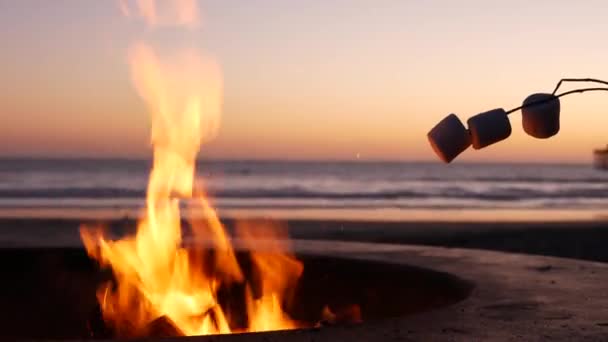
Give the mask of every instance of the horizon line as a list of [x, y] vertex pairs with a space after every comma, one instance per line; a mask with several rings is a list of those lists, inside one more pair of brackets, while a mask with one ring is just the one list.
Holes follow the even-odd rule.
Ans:
[[[474, 165], [510, 164], [517, 165], [591, 165], [591, 162], [575, 161], [514, 161], [510, 160], [502, 161], [477, 161], [463, 160], [449, 164], [445, 164], [439, 160], [425, 159], [424, 160], [418, 159], [407, 160], [403, 159], [336, 159], [320, 158], [316, 159], [312, 158], [293, 158], [231, 158], [233, 157], [223, 158], [212, 157], [204, 158], [196, 158], [196, 162], [237, 162], [300, 163], [318, 163], [322, 162], [335, 163], [357, 163], [380, 164], [384, 163], [389, 164], [407, 163], [416, 164], [430, 164], [457, 165], [461, 164]], [[129, 157], [119, 156], [115, 157], [103, 156], [96, 157], [88, 156], [35, 156], [31, 155], [13, 156], [4, 156], [0, 155], [0, 161], [75, 161], [79, 160], [84, 161], [126, 161], [141, 162], [152, 161], [152, 156], [148, 157]]]

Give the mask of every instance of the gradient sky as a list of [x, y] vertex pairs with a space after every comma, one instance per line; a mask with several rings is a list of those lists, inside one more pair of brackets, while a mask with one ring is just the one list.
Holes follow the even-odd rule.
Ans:
[[[129, 44], [143, 36], [165, 51], [189, 41], [218, 58], [224, 73], [224, 105], [222, 124], [216, 140], [203, 147], [202, 155], [217, 158], [354, 159], [437, 160], [427, 142], [426, 133], [442, 117], [454, 111], [464, 120], [479, 112], [499, 107], [514, 108], [531, 92], [551, 91], [561, 77], [592, 77], [608, 79], [608, 1], [511, 1], [301, 0], [201, 0], [204, 24], [200, 31], [186, 34], [171, 30], [154, 33], [122, 17], [115, 1], [51, 0], [0, 0], [0, 156], [143, 157], [150, 155], [148, 115], [130, 80], [126, 55]], [[608, 144], [608, 93], [588, 93], [562, 99], [562, 132], [550, 140], [537, 140], [523, 134], [519, 114], [512, 116], [513, 135], [510, 139], [481, 151], [466, 151], [459, 160], [480, 161], [590, 161], [592, 149]]]

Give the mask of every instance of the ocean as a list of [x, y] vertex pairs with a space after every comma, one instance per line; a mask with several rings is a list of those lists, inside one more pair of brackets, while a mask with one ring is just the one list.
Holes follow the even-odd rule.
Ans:
[[[414, 220], [419, 219], [506, 219], [520, 217], [535, 220], [567, 218], [598, 218], [608, 206], [608, 173], [593, 169], [591, 165], [523, 164], [486, 164], [458, 163], [454, 164], [401, 162], [249, 161], [202, 161], [197, 164], [198, 177], [202, 179], [215, 207], [223, 216], [276, 216], [293, 218], [378, 219]], [[49, 160], [43, 159], [1, 159], [0, 164], [0, 216], [7, 217], [41, 216], [46, 217], [120, 217], [137, 215], [143, 207], [150, 162], [142, 160], [78, 159]]]

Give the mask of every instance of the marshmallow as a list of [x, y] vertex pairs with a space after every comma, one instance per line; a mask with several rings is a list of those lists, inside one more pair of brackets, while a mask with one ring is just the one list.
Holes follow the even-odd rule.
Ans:
[[545, 139], [557, 134], [560, 128], [560, 103], [559, 98], [552, 94], [540, 93], [529, 95], [524, 101], [522, 108], [522, 122], [524, 131], [531, 136], [542, 139]]
[[509, 137], [511, 133], [511, 126], [507, 115], [504, 109], [500, 108], [478, 114], [468, 119], [467, 123], [469, 127], [472, 143], [474, 149], [480, 149], [505, 139]]
[[429, 141], [434, 151], [444, 162], [449, 163], [456, 157], [470, 146], [471, 140], [469, 133], [457, 116], [454, 113], [447, 116], [434, 127], [431, 129], [427, 135]]

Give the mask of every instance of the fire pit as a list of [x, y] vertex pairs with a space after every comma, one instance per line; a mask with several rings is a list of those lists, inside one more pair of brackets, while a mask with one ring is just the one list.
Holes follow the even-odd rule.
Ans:
[[[296, 330], [214, 336], [168, 338], [163, 341], [297, 341], [452, 340], [582, 340], [600, 340], [607, 335], [608, 317], [608, 295], [605, 290], [608, 268], [605, 264], [558, 258], [473, 250], [417, 246], [319, 241], [294, 241], [295, 254], [304, 262], [305, 270], [297, 290], [299, 300], [288, 308], [289, 314], [309, 324], [309, 328]], [[0, 250], [0, 265], [3, 271], [0, 326], [0, 339], [51, 339], [55, 340], [88, 339], [93, 331], [101, 338], [111, 339], [111, 334], [96, 317], [97, 303], [94, 289], [110, 275], [101, 271], [82, 249], [74, 247], [50, 248], [17, 248]], [[324, 322], [323, 309], [326, 305], [346, 319], [341, 322]], [[352, 304], [359, 304], [362, 324], [351, 324], [353, 315]], [[246, 258], [247, 251], [238, 251], [239, 258]], [[158, 335], [168, 332], [159, 324]], [[153, 336], [146, 341], [156, 341], [161, 339]]]
[[[304, 271], [296, 288], [293, 303], [285, 303], [285, 310], [292, 318], [308, 328], [323, 328], [367, 321], [371, 322], [392, 317], [402, 317], [443, 307], [465, 299], [473, 288], [471, 283], [449, 274], [407, 265], [370, 260], [357, 260], [303, 248], [303, 253], [299, 253], [299, 258], [304, 264]], [[0, 339], [56, 339], [115, 338], [115, 332], [103, 322], [96, 297], [96, 290], [103, 281], [111, 278], [111, 274], [100, 270], [97, 264], [88, 257], [84, 250], [76, 248], [24, 248], [0, 250], [0, 265], [3, 271], [2, 293], [7, 294], [0, 299]], [[220, 290], [219, 300], [226, 311], [239, 302], [230, 301], [243, 295], [244, 287], [236, 286]], [[167, 321], [157, 320], [150, 330], [149, 339], [178, 335]], [[246, 275], [250, 273], [249, 251], [240, 250], [236, 253]], [[232, 325], [243, 325], [238, 315]], [[242, 312], [242, 308], [233, 308], [233, 312]]]

